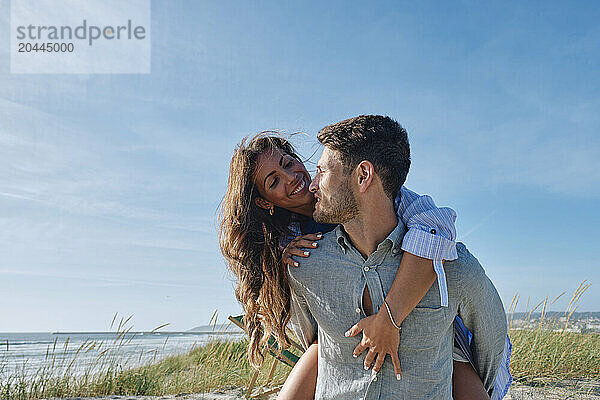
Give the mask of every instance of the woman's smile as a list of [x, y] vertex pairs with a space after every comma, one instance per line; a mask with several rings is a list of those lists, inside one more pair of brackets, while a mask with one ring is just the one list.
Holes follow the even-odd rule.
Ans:
[[303, 177], [300, 183], [297, 188], [293, 190], [290, 194], [290, 196], [293, 196], [298, 194], [302, 191], [307, 187], [307, 183]]

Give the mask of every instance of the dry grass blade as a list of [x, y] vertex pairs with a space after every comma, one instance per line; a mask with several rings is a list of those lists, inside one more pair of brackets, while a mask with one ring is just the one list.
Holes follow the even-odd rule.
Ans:
[[163, 324], [151, 330], [150, 333], [153, 333], [169, 325], [170, 325], [170, 323], [167, 323]]
[[112, 329], [114, 323], [118, 314], [118, 312], [116, 313], [115, 314], [112, 320], [110, 325], [109, 330]]
[[566, 294], [566, 291], [564, 291], [559, 295], [553, 300], [552, 299], [551, 305], [552, 305], [565, 294]]
[[64, 354], [66, 354], [70, 338], [71, 337], [67, 337], [67, 338], [64, 344]]

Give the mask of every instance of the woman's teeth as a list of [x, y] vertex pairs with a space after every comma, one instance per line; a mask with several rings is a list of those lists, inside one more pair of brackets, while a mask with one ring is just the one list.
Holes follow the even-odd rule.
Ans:
[[300, 192], [305, 186], [305, 181], [303, 180], [299, 186], [292, 192], [291, 191], [290, 195], [294, 195]]

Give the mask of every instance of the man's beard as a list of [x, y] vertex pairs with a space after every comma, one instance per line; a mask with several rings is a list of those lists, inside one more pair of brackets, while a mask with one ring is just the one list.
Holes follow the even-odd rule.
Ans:
[[323, 208], [323, 199], [319, 200], [320, 207], [316, 209], [313, 215], [314, 220], [319, 223], [342, 224], [356, 217], [359, 213], [358, 204], [349, 184], [349, 179], [345, 179], [343, 183], [341, 183], [336, 192], [331, 197], [331, 202], [325, 205], [326, 209]]

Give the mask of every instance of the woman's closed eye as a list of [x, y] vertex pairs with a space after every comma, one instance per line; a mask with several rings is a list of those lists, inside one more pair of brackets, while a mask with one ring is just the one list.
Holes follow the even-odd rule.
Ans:
[[[287, 170], [287, 169], [291, 168], [294, 164], [294, 160], [290, 157], [287, 157], [283, 159], [283, 163], [282, 167]], [[269, 186], [269, 189], [274, 189], [277, 185], [279, 182], [279, 178], [275, 175], [271, 182]]]

